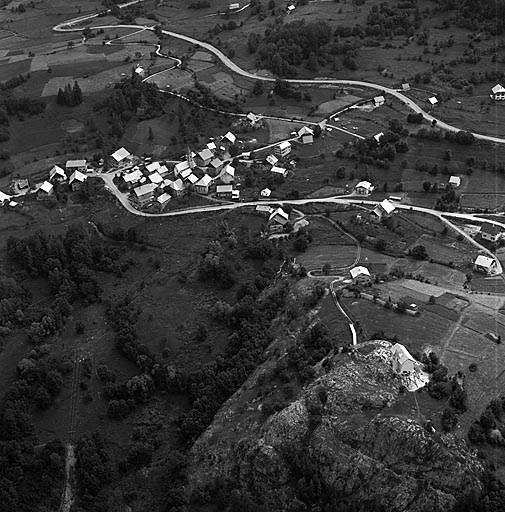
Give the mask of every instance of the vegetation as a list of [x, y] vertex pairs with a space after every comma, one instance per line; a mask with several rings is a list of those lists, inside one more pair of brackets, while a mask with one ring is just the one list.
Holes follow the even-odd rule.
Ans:
[[81, 90], [77, 82], [74, 82], [73, 88], [69, 83], [63, 89], [59, 88], [57, 96], [57, 102], [59, 105], [72, 106], [76, 106], [81, 104], [83, 100], [83, 95]]

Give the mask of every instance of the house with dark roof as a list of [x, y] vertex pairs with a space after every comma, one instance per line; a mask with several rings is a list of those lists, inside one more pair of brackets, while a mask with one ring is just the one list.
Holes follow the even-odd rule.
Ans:
[[482, 239], [492, 242], [496, 242], [500, 239], [501, 235], [501, 230], [500, 226], [489, 222], [485, 222], [482, 226], [479, 233]]

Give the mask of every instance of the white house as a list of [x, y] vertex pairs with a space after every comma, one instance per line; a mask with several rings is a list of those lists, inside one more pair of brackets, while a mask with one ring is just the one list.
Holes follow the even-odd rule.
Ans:
[[117, 164], [123, 163], [131, 160], [131, 155], [128, 150], [127, 150], [123, 147], [121, 147], [112, 154], [111, 157], [115, 162]]
[[171, 199], [171, 195], [167, 192], [165, 192], [156, 199], [156, 203], [160, 209], [162, 209], [168, 204]]
[[364, 195], [369, 195], [373, 192], [374, 188], [372, 184], [370, 182], [366, 181], [360, 181], [355, 187], [355, 191], [357, 194]]
[[174, 174], [177, 178], [181, 172], [187, 169], [190, 169], [190, 166], [187, 160], [184, 160], [184, 161], [177, 163], [174, 167]]
[[232, 198], [233, 190], [233, 185], [231, 184], [224, 184], [222, 185], [217, 185], [216, 190], [216, 196], [219, 198], [227, 199], [231, 199]]
[[232, 192], [231, 199], [234, 201], [238, 201], [240, 198], [240, 191], [236, 189], [233, 189]]
[[169, 169], [165, 166], [167, 165], [161, 165], [157, 172], [162, 176], [164, 176], [169, 173]]
[[482, 255], [478, 255], [473, 265], [474, 266], [474, 270], [488, 274], [492, 274], [496, 269], [497, 265], [495, 259], [487, 256]]
[[203, 150], [197, 153], [197, 160], [200, 165], [204, 167], [208, 166], [212, 160], [213, 160], [214, 156], [211, 150], [207, 148], [204, 148]]
[[246, 116], [247, 121], [253, 126], [260, 120], [260, 116], [257, 115], [251, 112], [249, 112]]
[[264, 188], [266, 189], [261, 190], [260, 194], [261, 196], [266, 198], [270, 197], [272, 191], [268, 188]]
[[69, 179], [69, 184], [72, 190], [75, 191], [80, 190], [87, 179], [87, 176], [81, 172], [77, 170], [72, 173], [72, 174]]
[[48, 196], [53, 194], [54, 190], [54, 188], [53, 184], [47, 181], [44, 181], [40, 187], [38, 192], [38, 196], [39, 198], [48, 197]]
[[284, 157], [288, 155], [291, 151], [291, 145], [289, 141], [284, 141], [274, 147], [274, 151], [277, 157]]
[[497, 242], [501, 235], [501, 230], [500, 226], [492, 223], [486, 222], [482, 226], [479, 233], [482, 239], [492, 242]]
[[235, 11], [239, 9], [240, 8], [240, 4], [238, 3], [230, 3], [229, 6], [229, 10], [231, 11]]
[[293, 12], [295, 9], [296, 8], [294, 4], [293, 6], [292, 4], [288, 6], [287, 9], [288, 14]]
[[383, 95], [380, 95], [373, 98], [373, 102], [376, 107], [378, 107], [384, 104], [385, 103], [385, 99]]
[[312, 144], [313, 142], [314, 131], [310, 128], [306, 126], [303, 126], [298, 132], [298, 136], [302, 144]]
[[371, 278], [370, 272], [366, 267], [362, 266], [356, 266], [350, 270], [351, 278], [355, 284], [364, 284], [370, 282]]
[[67, 174], [72, 173], [75, 171], [79, 171], [80, 172], [85, 173], [87, 169], [87, 161], [84, 159], [81, 159], [77, 160], [69, 160], [66, 162], [66, 166], [65, 166]]
[[172, 195], [176, 197], [180, 197], [184, 195], [186, 191], [186, 186], [183, 181], [179, 178], [178, 179], [174, 181], [170, 184], [170, 188], [172, 192]]
[[281, 167], [275, 166], [273, 166], [270, 170], [274, 176], [281, 176], [284, 178], [286, 178], [288, 171], [287, 173], [287, 169]]
[[163, 178], [162, 177], [158, 172], [154, 172], [148, 176], [149, 181], [154, 184], [158, 185], [162, 183], [163, 182]]
[[393, 370], [398, 374], [409, 374], [421, 368], [419, 364], [402, 344], [396, 343], [391, 349]]
[[157, 172], [161, 168], [161, 164], [160, 163], [156, 161], [151, 163], [146, 166], [146, 170], [150, 173]]
[[195, 191], [198, 193], [206, 195], [209, 193], [209, 189], [211, 185], [213, 180], [210, 176], [206, 174], [198, 181], [194, 184]]
[[236, 136], [232, 133], [229, 130], [222, 138], [220, 143], [235, 144], [236, 140]]
[[408, 83], [402, 83], [402, 90], [405, 91], [409, 91], [410, 89], [410, 84]]
[[229, 164], [227, 164], [222, 170], [218, 176], [217, 179], [221, 181], [221, 183], [225, 184], [229, 184], [233, 182], [235, 177], [235, 168]]
[[192, 173], [188, 175], [185, 181], [190, 185], [194, 185], [197, 181], [198, 183], [198, 177], [194, 174]]
[[67, 177], [64, 170], [56, 164], [50, 171], [49, 176], [49, 180], [53, 182], [56, 181], [61, 182], [66, 181]]
[[450, 187], [457, 188], [461, 185], [461, 178], [457, 176], [450, 176], [448, 183]]
[[212, 141], [208, 143], [207, 142], [206, 146], [210, 151], [214, 152], [216, 150], [216, 146], [215, 142]]
[[275, 166], [278, 162], [279, 161], [277, 157], [274, 155], [268, 155], [266, 158], [266, 162], [273, 166]]
[[144, 205], [148, 203], [153, 200], [154, 196], [154, 192], [157, 187], [157, 185], [153, 183], [148, 183], [138, 187], [134, 189], [134, 193], [136, 198], [140, 204], [140, 205]]
[[491, 89], [492, 95], [491, 93], [491, 98], [497, 101], [505, 100], [505, 89], [501, 84], [497, 84]]
[[429, 102], [431, 106], [433, 106], [437, 104], [438, 104], [438, 99], [434, 96], [433, 96], [429, 98], [428, 101]]
[[222, 168], [224, 164], [220, 159], [216, 157], [210, 162], [209, 166], [212, 171], [216, 174], [221, 171]]
[[122, 176], [123, 180], [128, 186], [132, 186], [136, 183], [140, 181], [140, 180], [143, 176], [142, 172], [138, 169], [137, 170], [127, 173]]
[[8, 195], [1, 191], [0, 192], [0, 205], [4, 206], [6, 202], [7, 203], [11, 200], [11, 196]]
[[391, 216], [395, 209], [395, 207], [387, 198], [374, 208], [370, 214], [370, 219], [374, 222], [379, 222], [382, 220]]
[[379, 143], [381, 139], [384, 135], [383, 131], [378, 133], [373, 136], [373, 137], [377, 143]]
[[276, 233], [284, 231], [284, 227], [289, 221], [289, 215], [283, 209], [279, 207], [270, 213], [268, 223], [269, 231], [272, 233]]
[[255, 209], [256, 212], [262, 214], [266, 214], [270, 215], [271, 211], [272, 213], [272, 208], [270, 207], [271, 206], [259, 204], [261, 205], [257, 205]]

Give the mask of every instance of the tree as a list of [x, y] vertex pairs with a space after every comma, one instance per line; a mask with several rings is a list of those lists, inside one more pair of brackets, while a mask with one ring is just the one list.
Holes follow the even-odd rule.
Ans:
[[72, 92], [73, 105], [79, 105], [81, 104], [83, 100], [83, 96], [82, 91], [76, 80], [73, 87]]
[[148, 137], [149, 141], [153, 141], [154, 139], [154, 135], [153, 130], [151, 126], [149, 126]]
[[442, 424], [442, 427], [444, 431], [449, 432], [457, 425], [458, 421], [457, 415], [455, 414], [454, 410], [450, 408], [446, 408], [443, 412], [441, 420]]
[[51, 405], [53, 401], [52, 397], [48, 391], [44, 386], [41, 386], [36, 393], [34, 398], [37, 407], [41, 410], [47, 410]]
[[387, 246], [387, 245], [386, 241], [382, 238], [377, 238], [375, 241], [374, 246], [377, 250], [381, 252], [385, 250]]
[[423, 188], [425, 192], [430, 192], [431, 188], [431, 182], [427, 181], [423, 182]]
[[313, 72], [317, 72], [319, 70], [319, 66], [317, 58], [314, 52], [311, 52], [308, 59], [307, 66], [308, 69]]
[[322, 268], [322, 273], [325, 275], [330, 275], [331, 271], [331, 265], [329, 263], [325, 263]]
[[422, 245], [418, 245], [411, 249], [410, 251], [410, 255], [414, 258], [420, 260], [427, 260], [429, 257], [427, 253], [426, 248]]
[[46, 379], [46, 386], [49, 393], [54, 396], [58, 394], [62, 390], [63, 386], [63, 380], [62, 376], [60, 372], [56, 370], [52, 370], [47, 373]]

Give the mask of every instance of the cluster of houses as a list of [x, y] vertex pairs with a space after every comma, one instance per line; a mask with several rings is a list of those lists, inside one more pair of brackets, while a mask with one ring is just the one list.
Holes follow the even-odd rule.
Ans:
[[54, 193], [54, 188], [56, 184], [62, 185], [67, 184], [73, 192], [81, 189], [87, 180], [87, 162], [84, 158], [78, 160], [68, 160], [65, 165], [65, 169], [57, 165], [54, 165], [49, 172], [48, 180], [44, 181], [39, 187], [37, 191], [37, 199], [43, 199], [49, 197]]

